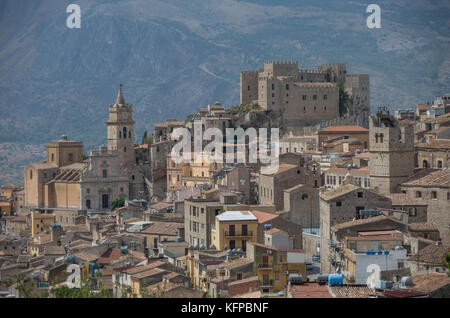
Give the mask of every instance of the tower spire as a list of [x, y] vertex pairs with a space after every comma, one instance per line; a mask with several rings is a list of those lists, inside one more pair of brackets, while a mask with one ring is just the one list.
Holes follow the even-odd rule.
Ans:
[[116, 105], [125, 105], [124, 96], [123, 98], [122, 88], [123, 84], [120, 84], [118, 95], [116, 101]]

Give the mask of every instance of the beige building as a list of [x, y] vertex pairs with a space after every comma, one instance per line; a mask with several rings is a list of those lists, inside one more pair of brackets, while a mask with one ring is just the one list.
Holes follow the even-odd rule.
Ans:
[[331, 227], [337, 224], [349, 221], [360, 219], [362, 210], [381, 208], [391, 208], [391, 199], [367, 189], [362, 188], [353, 184], [344, 182], [344, 184], [336, 188], [324, 192], [320, 194], [320, 222], [321, 248], [322, 272], [327, 273], [334, 270], [328, 258], [329, 250], [329, 241], [331, 237]]
[[398, 186], [402, 182], [412, 175], [413, 175], [415, 166], [414, 131], [412, 126], [400, 126], [398, 121], [393, 118], [386, 109], [379, 109], [376, 115], [370, 117], [369, 138], [370, 149], [369, 153], [369, 163], [370, 185], [373, 190], [385, 194], [399, 192]]
[[[119, 198], [130, 199], [141, 199], [147, 197], [144, 166], [136, 164], [134, 144], [134, 122], [132, 118], [132, 105], [125, 103], [121, 87], [118, 93], [116, 103], [108, 107], [109, 115], [107, 125], [108, 147], [102, 146], [90, 150], [87, 160], [83, 161], [83, 146], [81, 142], [71, 141], [65, 135], [61, 140], [47, 143], [47, 157], [44, 162], [31, 164], [25, 167], [25, 207], [29, 209], [38, 209], [51, 212], [70, 213], [89, 210], [96, 211], [109, 211], [113, 201]], [[67, 216], [59, 215], [64, 218]]]
[[450, 173], [448, 169], [426, 169], [412, 176], [403, 182], [400, 186], [400, 190], [407, 195], [427, 204], [427, 222], [431, 223], [437, 226], [443, 243], [449, 244], [450, 240]]
[[242, 71], [240, 75], [240, 104], [249, 104], [256, 101], [264, 110], [282, 111], [285, 122], [289, 127], [304, 126], [309, 121], [314, 120], [318, 121], [339, 118], [339, 89], [336, 83], [342, 83], [346, 91], [358, 106], [359, 110], [370, 110], [369, 87], [369, 75], [346, 75], [346, 66], [342, 63], [321, 64], [317, 70], [307, 70], [299, 69], [298, 62], [294, 61], [267, 61], [262, 69], [251, 71]]

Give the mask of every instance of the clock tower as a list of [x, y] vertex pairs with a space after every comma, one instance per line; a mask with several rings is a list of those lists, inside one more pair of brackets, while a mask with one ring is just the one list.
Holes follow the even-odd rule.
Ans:
[[369, 122], [369, 163], [370, 185], [373, 190], [382, 194], [388, 194], [398, 192], [398, 185], [414, 173], [415, 165], [414, 130], [414, 126], [400, 126], [399, 121], [392, 117], [386, 108], [380, 108], [375, 116], [371, 116]]
[[125, 103], [122, 91], [122, 85], [121, 83], [115, 104], [108, 107], [109, 115], [108, 121], [106, 122], [107, 126], [108, 150], [111, 151], [118, 151], [119, 163], [122, 166], [129, 166], [135, 164], [134, 139], [134, 121], [132, 118], [132, 105]]

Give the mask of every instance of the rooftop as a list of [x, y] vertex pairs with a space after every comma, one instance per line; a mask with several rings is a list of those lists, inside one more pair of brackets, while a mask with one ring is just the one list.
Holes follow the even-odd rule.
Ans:
[[422, 263], [443, 265], [445, 255], [450, 252], [450, 246], [445, 244], [440, 245], [432, 244], [434, 245], [429, 245], [420, 250], [416, 255], [411, 256], [411, 260]]
[[422, 170], [409, 178], [400, 185], [403, 186], [413, 186], [434, 187], [443, 187], [447, 188], [450, 187], [450, 173], [448, 169], [426, 169]]
[[250, 211], [227, 211], [223, 213], [216, 216], [216, 218], [220, 221], [224, 222], [229, 221], [258, 221], [257, 217], [253, 215]]
[[369, 132], [368, 129], [358, 126], [329, 126], [319, 131], [319, 135], [320, 133], [339, 132], [362, 132], [367, 133]]
[[252, 210], [252, 214], [258, 219], [258, 223], [265, 223], [273, 219], [278, 217], [278, 215], [264, 212], [259, 211], [255, 210]]
[[333, 298], [329, 292], [328, 290], [328, 286], [326, 285], [321, 285], [317, 283], [304, 283], [306, 284], [298, 285], [291, 285], [289, 290], [293, 298]]

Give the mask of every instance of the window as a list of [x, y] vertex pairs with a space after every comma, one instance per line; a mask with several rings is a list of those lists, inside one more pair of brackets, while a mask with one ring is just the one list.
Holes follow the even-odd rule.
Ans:
[[91, 202], [88, 198], [88, 200], [86, 200], [86, 208], [89, 209], [91, 208]]
[[103, 178], [107, 178], [107, 171], [108, 170], [104, 169], [102, 171]]
[[126, 147], [124, 147], [124, 152], [126, 152]]
[[32, 179], [33, 175], [32, 170], [30, 170], [30, 175], [29, 173], [30, 179]]
[[423, 168], [428, 168], [428, 164], [427, 160], [423, 160], [423, 164], [422, 162], [423, 166]]
[[342, 202], [341, 201], [337, 201], [336, 204], [337, 207], [341, 207], [342, 206]]
[[289, 90], [289, 84], [286, 84], [286, 90]]
[[272, 90], [276, 89], [275, 88], [275, 85], [273, 83], [272, 85]]
[[442, 162], [440, 159], [437, 163], [438, 168], [442, 168], [443, 164], [442, 166]]
[[123, 127], [123, 135], [125, 139], [127, 135], [127, 128], [125, 127]]
[[413, 217], [417, 215], [417, 209], [415, 207], [411, 207], [410, 209], [409, 207], [409, 216]]
[[73, 162], [73, 153], [69, 153], [68, 156], [68, 160], [69, 162]]
[[313, 95], [313, 100], [317, 100], [317, 95]]
[[422, 195], [421, 191], [416, 191], [416, 198], [421, 198], [422, 196]]
[[131, 138], [131, 131], [129, 131], [128, 134], [129, 138]]
[[87, 188], [86, 191], [87, 194], [91, 193], [90, 192], [90, 188]]
[[323, 96], [324, 101], [325, 100], [327, 100], [327, 95], [325, 93]]
[[122, 136], [120, 130], [119, 133], [119, 138], [123, 137]]
[[54, 162], [54, 153], [52, 153], [51, 156], [51, 161]]
[[363, 192], [358, 192], [357, 195], [358, 198], [363, 198]]
[[307, 95], [302, 95], [302, 100], [307, 100]]
[[436, 191], [432, 191], [431, 194], [431, 198], [433, 199], [437, 199], [437, 192]]
[[235, 240], [231, 240], [229, 241], [230, 245], [229, 249], [235, 249]]

